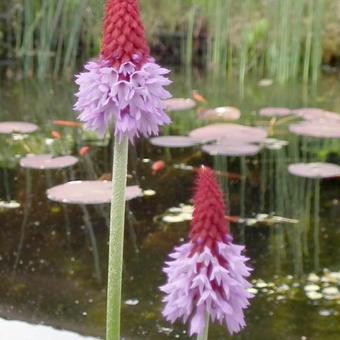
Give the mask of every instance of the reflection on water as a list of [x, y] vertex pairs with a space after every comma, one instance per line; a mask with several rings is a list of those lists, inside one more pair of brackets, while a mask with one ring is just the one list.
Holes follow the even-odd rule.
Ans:
[[[161, 298], [158, 286], [166, 280], [161, 273], [161, 268], [168, 252], [186, 237], [192, 210], [190, 205], [194, 168], [204, 164], [213, 166], [217, 172], [218, 179], [230, 204], [226, 213], [233, 222], [232, 231], [238, 241], [245, 240], [254, 268], [254, 292], [256, 296], [247, 316], [249, 327], [235, 339], [338, 339], [340, 304], [339, 198], [339, 181], [333, 180], [318, 181], [290, 176], [287, 170], [288, 164], [300, 161], [329, 160], [339, 162], [339, 141], [295, 137], [287, 133], [287, 124], [271, 126], [273, 137], [281, 141], [270, 140], [258, 155], [250, 157], [213, 157], [201, 152], [199, 147], [184, 149], [162, 149], [144, 141], [131, 150], [128, 182], [132, 185], [138, 184], [143, 188], [145, 195], [128, 203], [126, 232], [123, 301], [123, 331], [126, 339], [188, 339], [185, 328], [177, 325], [172, 327], [160, 318]], [[0, 94], [0, 120], [26, 120], [39, 124], [41, 131], [31, 136], [0, 136], [0, 273], [0, 317], [48, 324], [85, 334], [103, 337], [105, 318], [105, 279], [107, 262], [108, 218], [108, 206], [61, 205], [47, 200], [45, 190], [68, 180], [108, 178], [111, 167], [111, 146], [108, 140], [103, 143], [73, 127], [58, 127], [52, 124], [55, 119], [75, 119], [71, 109], [73, 101], [71, 85], [62, 83], [37, 84], [28, 82], [17, 84], [3, 84]], [[242, 113], [241, 122], [258, 126], [269, 126], [269, 120], [258, 116], [256, 111], [263, 106], [284, 106], [291, 107], [315, 106], [340, 112], [339, 84], [331, 77], [323, 79], [318, 90], [307, 90], [298, 85], [259, 88], [256, 83], [246, 85], [242, 98], [233, 82], [222, 82], [197, 75], [191, 80], [177, 74], [173, 89], [174, 94], [181, 97], [189, 95], [193, 88], [205, 95], [211, 106], [238, 106]], [[28, 153], [78, 154], [83, 146], [89, 146], [91, 151], [70, 169], [45, 171], [19, 169], [19, 158]], [[195, 111], [171, 113], [174, 124], [163, 131], [168, 134], [186, 134], [192, 129], [204, 124], [195, 118]], [[211, 327], [211, 339], [226, 339], [225, 331], [219, 327]], [[152, 169], [152, 163], [159, 160], [165, 161], [165, 167], [156, 173]], [[56, 130], [62, 135], [60, 140], [51, 140], [51, 132]]]

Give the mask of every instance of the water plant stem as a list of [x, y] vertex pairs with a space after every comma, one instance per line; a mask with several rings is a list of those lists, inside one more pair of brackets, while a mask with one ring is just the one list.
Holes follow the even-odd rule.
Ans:
[[112, 182], [113, 192], [112, 196], [110, 228], [108, 277], [107, 300], [107, 317], [106, 340], [120, 340], [120, 320], [121, 300], [122, 280], [123, 258], [124, 232], [125, 208], [125, 195], [127, 171], [128, 149], [128, 138], [124, 137], [121, 141], [115, 136]]
[[314, 268], [317, 272], [320, 268], [320, 179], [317, 179], [316, 182], [315, 187], [314, 208], [314, 231], [313, 235], [314, 241]]
[[24, 208], [23, 217], [20, 230], [20, 239], [16, 256], [16, 258], [13, 269], [13, 274], [15, 274], [17, 268], [20, 262], [20, 259], [24, 244], [25, 238], [25, 234], [32, 206], [32, 179], [31, 174], [29, 169], [27, 169], [26, 172], [26, 190], [25, 195], [26, 195]]
[[204, 331], [202, 334], [197, 336], [197, 340], [208, 340], [209, 327], [210, 317], [209, 319], [209, 314], [207, 313], [206, 315]]
[[99, 284], [100, 282], [101, 284], [101, 279], [100, 260], [99, 253], [97, 243], [97, 241], [89, 213], [88, 210], [85, 205], [81, 205], [81, 206], [83, 213], [83, 218], [85, 226], [89, 239], [91, 246], [91, 251], [93, 255], [94, 266], [95, 272], [95, 276]]
[[[324, 36], [326, 14], [332, 11], [331, 0], [278, 0], [274, 1], [262, 0], [245, 0], [240, 4], [231, 0], [195, 0], [185, 1], [175, 0], [167, 4], [167, 10], [161, 13], [162, 23], [158, 23], [159, 0], [140, 0], [147, 24], [147, 29], [151, 41], [159, 41], [159, 32], [169, 32], [170, 37], [183, 36], [182, 43], [183, 54], [181, 60], [190, 74], [194, 55], [197, 51], [197, 43], [204, 43], [200, 58], [194, 57], [195, 61], [200, 61], [206, 63], [207, 68], [217, 74], [238, 72], [240, 81], [240, 90], [243, 95], [243, 86], [250, 71], [260, 71], [260, 75], [272, 77], [282, 82], [299, 78], [302, 72], [304, 82], [313, 81], [314, 85], [318, 81], [322, 56], [323, 38], [326, 42], [331, 36]], [[90, 56], [97, 54], [100, 47], [97, 37], [101, 29], [101, 20], [103, 0], [52, 0], [43, 2], [39, 0], [21, 0], [21, 6], [10, 11], [9, 24], [5, 31], [7, 39], [5, 54], [10, 59], [15, 56], [24, 76], [29, 77], [36, 74], [41, 80], [52, 73], [55, 77], [60, 75], [69, 76], [75, 72], [79, 59], [86, 60]], [[176, 13], [188, 13], [188, 15], [176, 17]], [[263, 18], [259, 19], [256, 13], [263, 13]], [[200, 32], [204, 27], [204, 40]], [[331, 27], [337, 22], [332, 22], [326, 26]]]

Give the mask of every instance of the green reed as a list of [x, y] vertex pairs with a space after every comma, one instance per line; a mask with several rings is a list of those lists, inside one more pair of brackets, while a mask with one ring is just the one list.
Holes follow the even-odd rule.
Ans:
[[[249, 73], [255, 73], [259, 78], [264, 77], [272, 78], [281, 82], [301, 78], [306, 82], [312, 81], [316, 83], [318, 79], [322, 57], [322, 34], [324, 30], [324, 18], [330, 9], [330, 0], [279, 0], [275, 1], [257, 0], [246, 0], [242, 2], [227, 0], [192, 0], [188, 1], [140, 0], [143, 18], [151, 45], [157, 45], [165, 35], [169, 37], [177, 35], [181, 36], [182, 64], [191, 69], [194, 61], [200, 60], [196, 56], [198, 40], [204, 44], [200, 58], [209, 70], [216, 74], [220, 73], [238, 76], [242, 88]], [[35, 75], [42, 79], [49, 75], [57, 76], [64, 75], [71, 76], [83, 61], [98, 54], [100, 46], [101, 18], [104, 0], [14, 0], [11, 5], [6, 6], [11, 9], [7, 35], [13, 44], [7, 55], [16, 59], [18, 69], [25, 77]]]

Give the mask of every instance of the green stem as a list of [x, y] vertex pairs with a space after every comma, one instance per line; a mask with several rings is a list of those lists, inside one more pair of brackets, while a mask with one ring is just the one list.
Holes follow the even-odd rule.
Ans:
[[197, 336], [197, 340], [208, 340], [209, 326], [209, 317], [208, 313], [206, 314], [205, 327], [204, 332], [200, 335]]
[[[240, 162], [241, 173], [240, 194], [240, 216], [243, 220], [245, 218], [246, 212], [245, 202], [246, 198], [246, 192], [247, 172], [247, 168], [246, 161], [245, 157], [241, 157]], [[246, 243], [245, 242], [245, 224], [240, 225], [240, 239], [242, 244]]]
[[106, 340], [120, 340], [120, 320], [121, 300], [122, 280], [123, 258], [124, 232], [125, 208], [125, 195], [127, 171], [128, 149], [128, 138], [125, 136], [121, 142], [116, 136], [114, 147], [114, 154], [112, 180], [112, 191], [113, 189], [111, 208], [110, 233], [109, 248], [108, 288], [107, 291], [107, 321]]
[[320, 268], [320, 179], [317, 179], [316, 182], [315, 187], [314, 208], [314, 236], [313, 234], [314, 240], [314, 268], [317, 272]]

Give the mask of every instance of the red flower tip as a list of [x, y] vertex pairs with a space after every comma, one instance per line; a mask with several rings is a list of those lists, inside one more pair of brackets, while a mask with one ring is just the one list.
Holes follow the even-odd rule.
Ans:
[[202, 252], [205, 246], [211, 249], [212, 253], [216, 251], [216, 242], [228, 242], [229, 227], [229, 223], [225, 218], [225, 207], [223, 199], [223, 195], [217, 183], [213, 170], [207, 167], [202, 167], [197, 173], [196, 188], [194, 198], [194, 210], [190, 236], [193, 243], [195, 252]]
[[57, 131], [52, 131], [51, 134], [52, 138], [56, 140], [60, 139], [61, 138], [61, 134]]
[[152, 164], [152, 173], [154, 176], [157, 172], [158, 173], [163, 170], [166, 166], [165, 162], [161, 160], [157, 161]]
[[84, 146], [80, 148], [79, 153], [79, 154], [81, 157], [85, 157], [91, 150], [89, 146]]
[[78, 128], [82, 127], [82, 124], [77, 122], [71, 121], [60, 120], [56, 120], [52, 122], [54, 123], [53, 124], [57, 126], [64, 127]]
[[118, 68], [122, 64], [126, 62], [133, 62], [137, 67], [141, 67], [149, 57], [149, 48], [145, 38], [144, 28], [140, 18], [138, 0], [107, 0], [106, 5], [105, 12], [102, 47], [101, 54], [104, 59], [110, 61], [113, 67]]

